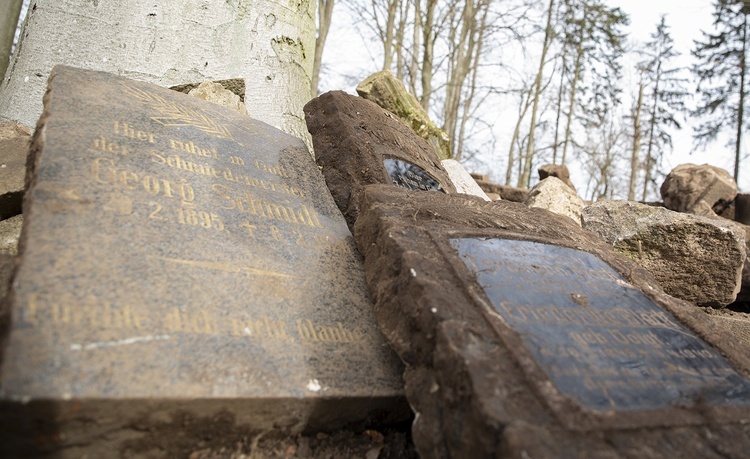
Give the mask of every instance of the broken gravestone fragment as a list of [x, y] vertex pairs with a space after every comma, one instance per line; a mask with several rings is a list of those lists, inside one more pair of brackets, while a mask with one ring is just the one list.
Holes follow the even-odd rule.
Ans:
[[546, 458], [579, 457], [583, 450], [588, 457], [623, 457], [712, 456], [720, 450], [722, 457], [745, 458], [750, 444], [750, 359], [744, 349], [706, 322], [704, 312], [666, 294], [643, 268], [615, 253], [604, 243], [566, 218], [506, 201], [486, 202], [471, 196], [421, 193], [380, 185], [367, 185], [364, 190], [355, 229], [357, 244], [364, 256], [368, 283], [376, 304], [376, 317], [390, 343], [408, 367], [404, 375], [407, 395], [416, 414], [413, 430], [414, 443], [422, 458]]
[[[111, 457], [113, 451], [137, 451], [143, 457], [161, 456], [158, 436], [149, 434], [163, 429], [197, 444], [207, 437], [233, 443], [248, 432], [275, 429], [293, 432], [404, 418], [405, 411], [400, 363], [378, 331], [367, 295], [361, 262], [350, 233], [302, 141], [244, 115], [170, 90], [106, 74], [58, 66], [53, 70], [32, 148], [34, 155], [17, 267], [8, 302], [11, 320], [4, 336], [0, 370], [0, 457], [22, 457], [68, 451], [76, 457]], [[190, 437], [187, 428], [202, 434]]]
[[240, 97], [220, 84], [216, 82], [205, 81], [196, 87], [190, 90], [188, 94], [203, 100], [217, 104], [224, 107], [238, 112], [242, 114], [248, 114], [245, 106]]
[[[660, 189], [665, 208], [675, 211], [691, 213], [695, 211], [705, 214], [706, 208], [710, 207], [714, 212], [721, 214], [734, 199], [738, 192], [737, 184], [728, 172], [723, 169], [706, 164], [700, 166], [692, 164], [683, 164], [673, 169], [666, 178]], [[706, 203], [701, 205], [701, 200]]]
[[542, 208], [554, 213], [568, 217], [580, 226], [581, 213], [584, 206], [584, 202], [575, 191], [575, 189], [568, 186], [560, 179], [554, 176], [549, 176], [535, 185], [529, 192], [525, 200], [526, 205], [533, 208]]
[[721, 308], [733, 302], [741, 287], [743, 266], [746, 255], [744, 229], [736, 223], [722, 219], [679, 213], [664, 208], [623, 201], [603, 201], [584, 208], [582, 219], [584, 228], [598, 234], [618, 252], [627, 256], [649, 271], [668, 294], [702, 306]]
[[31, 137], [29, 128], [14, 122], [2, 122], [0, 126], [0, 221], [22, 213], [22, 200], [24, 191], [26, 164]]
[[451, 181], [454, 185], [458, 193], [471, 195], [479, 197], [487, 201], [491, 200], [466, 170], [458, 161], [451, 159], [447, 160], [442, 160], [441, 163], [448, 174]]
[[356, 219], [361, 191], [366, 184], [392, 184], [409, 189], [452, 193], [456, 190], [440, 160], [430, 145], [390, 112], [363, 98], [350, 95], [340, 91], [332, 91], [312, 100], [304, 108], [308, 128], [313, 140], [316, 158], [335, 201], [351, 228]]
[[357, 86], [357, 93], [362, 97], [375, 103], [381, 107], [393, 113], [401, 119], [432, 146], [440, 159], [451, 159], [450, 141], [446, 133], [430, 120], [429, 116], [414, 96], [407, 91], [403, 83], [399, 80], [388, 70], [383, 70], [370, 76]]
[[0, 343], [2, 343], [2, 333], [9, 311], [6, 310], [5, 301], [6, 296], [10, 287], [10, 283], [14, 267], [14, 260], [18, 250], [18, 243], [23, 223], [23, 215], [18, 215], [8, 219], [0, 221]]
[[570, 179], [570, 175], [567, 166], [564, 165], [548, 164], [542, 166], [538, 168], [538, 170], [540, 181], [542, 181], [548, 177], [556, 177], [562, 181], [568, 186], [575, 191], [577, 190]]

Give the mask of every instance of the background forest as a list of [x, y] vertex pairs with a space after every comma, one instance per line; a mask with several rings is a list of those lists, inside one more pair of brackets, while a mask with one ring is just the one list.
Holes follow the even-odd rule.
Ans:
[[743, 135], [750, 123], [746, 114], [747, 26], [750, 5], [741, 0], [693, 0], [665, 3], [696, 11], [693, 41], [675, 44], [669, 14], [660, 15], [641, 40], [631, 38], [631, 18], [624, 10], [636, 4], [653, 9], [648, 3], [594, 0], [319, 0], [318, 32], [314, 93], [340, 88], [350, 92], [369, 74], [386, 68], [400, 78], [450, 137], [453, 155], [470, 170], [489, 174], [494, 182], [527, 188], [537, 180], [536, 167], [546, 163], [568, 164], [574, 182], [584, 199], [616, 198], [642, 200], [659, 200], [658, 188], [669, 169], [682, 162], [708, 162], [732, 172], [742, 191], [750, 191], [750, 165]]
[[[372, 73], [386, 68], [401, 79], [450, 138], [453, 155], [470, 170], [487, 174], [495, 182], [524, 188], [537, 181], [536, 167], [546, 163], [567, 164], [579, 193], [586, 199], [614, 198], [658, 201], [660, 183], [671, 168], [683, 162], [709, 163], [732, 172], [742, 192], [750, 192], [750, 151], [743, 136], [750, 124], [747, 112], [747, 62], [749, 0], [435, 0], [318, 0], [318, 35], [314, 57], [313, 94], [338, 89], [354, 93], [354, 87]], [[677, 42], [672, 34], [675, 25], [682, 31]], [[640, 16], [656, 18], [649, 23]]]

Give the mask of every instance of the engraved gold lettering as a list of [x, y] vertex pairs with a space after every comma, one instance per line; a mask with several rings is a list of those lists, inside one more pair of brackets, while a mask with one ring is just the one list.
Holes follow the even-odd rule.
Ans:
[[200, 147], [195, 145], [194, 141], [189, 141], [185, 142], [179, 141], [173, 139], [169, 139], [170, 149], [182, 151], [188, 153], [199, 156], [212, 158], [216, 159], [218, 158], [218, 154], [215, 148], [209, 149]]
[[94, 140], [91, 148], [94, 150], [106, 152], [111, 153], [117, 153], [123, 155], [127, 155], [128, 153], [126, 146], [122, 146], [114, 142], [108, 140], [105, 135], [101, 135], [100, 137]]
[[147, 141], [152, 144], [155, 143], [155, 135], [151, 133], [144, 131], [138, 130], [126, 123], [122, 123], [116, 120], [114, 123], [114, 134], [124, 136], [129, 138], [141, 141]]

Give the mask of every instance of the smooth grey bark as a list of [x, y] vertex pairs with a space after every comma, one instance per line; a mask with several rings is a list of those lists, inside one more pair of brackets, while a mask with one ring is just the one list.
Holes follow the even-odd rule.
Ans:
[[34, 126], [41, 112], [43, 95], [50, 70], [57, 63], [112, 73], [164, 86], [223, 79], [244, 78], [246, 83], [246, 104], [250, 115], [305, 140], [309, 139], [302, 109], [311, 96], [311, 79], [315, 41], [315, 2], [311, 0], [290, 3], [276, 0], [181, 0], [158, 2], [144, 0], [93, 2], [86, 0], [36, 0], [26, 19], [23, 44], [14, 58], [11, 74], [0, 88], [0, 121], [11, 120]]
[[0, 80], [2, 80], [8, 67], [11, 52], [15, 33], [22, 8], [23, 0], [0, 0], [0, 9], [3, 13], [0, 17]]

